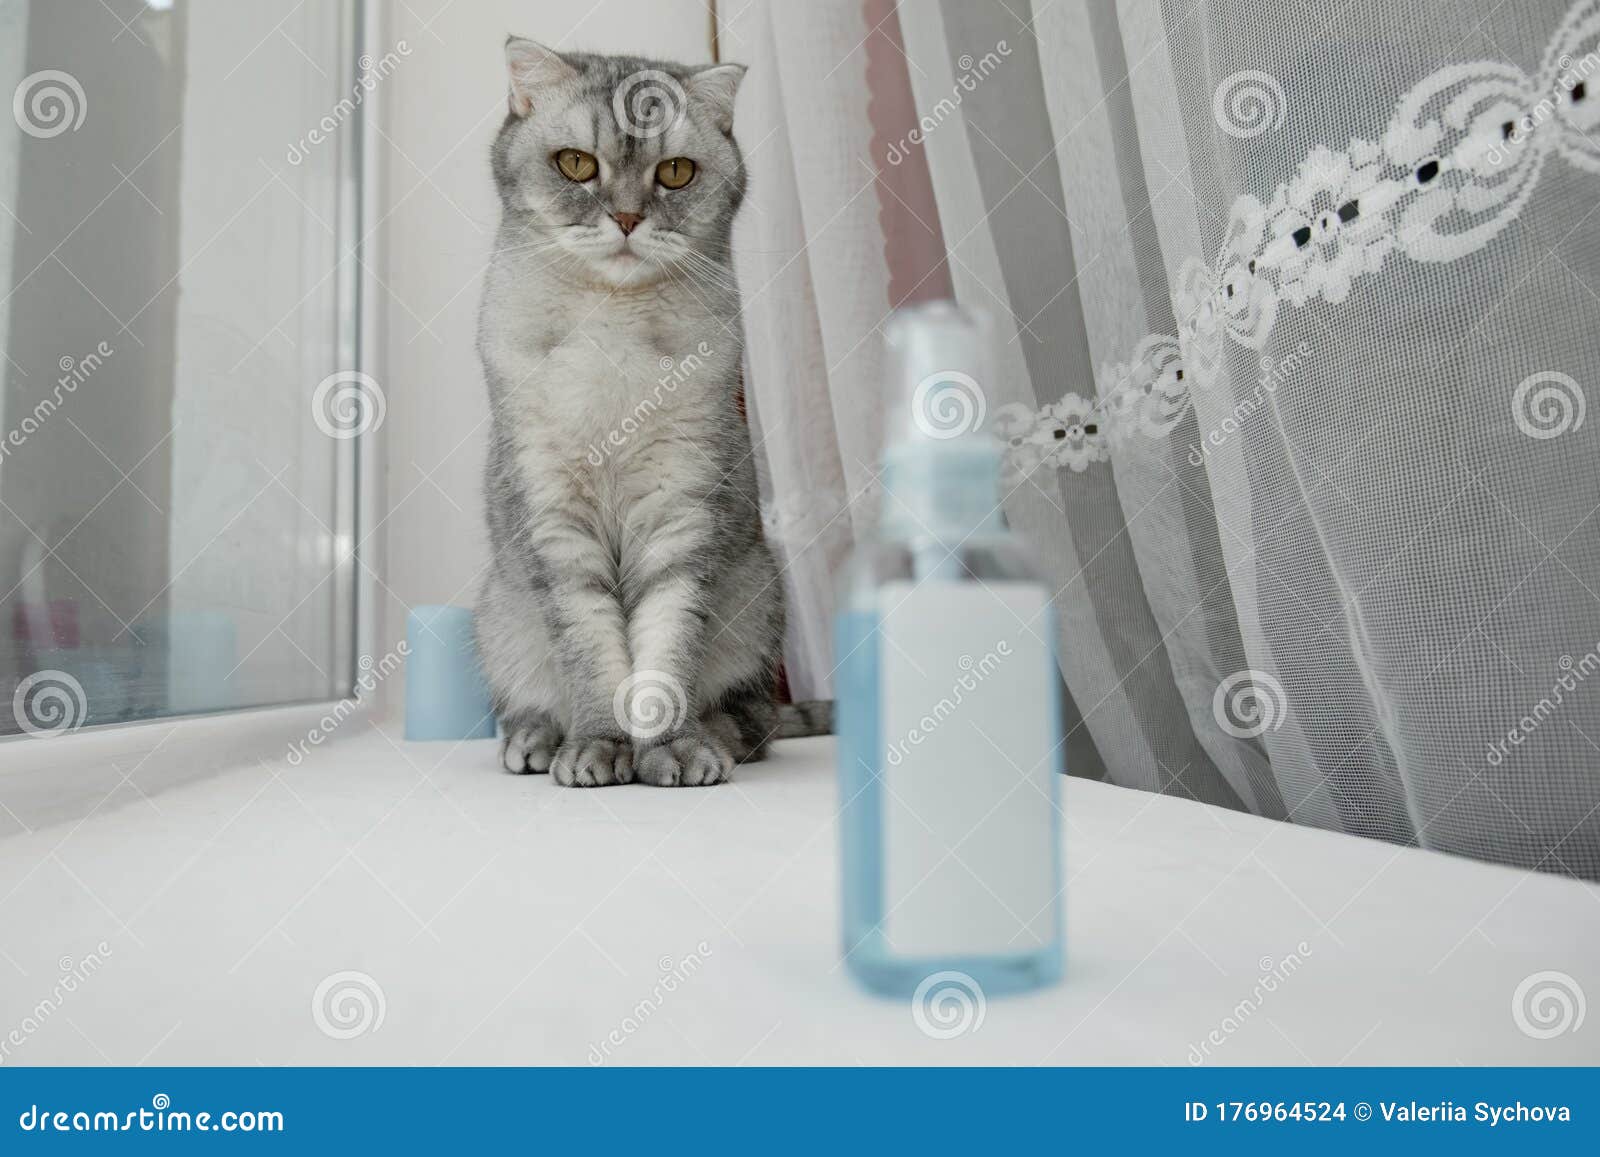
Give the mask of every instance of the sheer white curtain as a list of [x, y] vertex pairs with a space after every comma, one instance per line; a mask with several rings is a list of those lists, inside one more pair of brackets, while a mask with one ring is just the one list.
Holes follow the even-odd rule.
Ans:
[[888, 285], [875, 197], [864, 70], [853, 58], [865, 32], [858, 4], [799, 5], [758, 1], [725, 6], [719, 39], [721, 57], [751, 66], [740, 93], [737, 127], [750, 173], [750, 192], [735, 237], [748, 343], [746, 394], [764, 486], [768, 537], [780, 553], [790, 590], [789, 682], [797, 699], [830, 695], [831, 574], [875, 514], [870, 497], [879, 447], [881, 348], [873, 334], [887, 307]]
[[[861, 135], [833, 138], [840, 168], [860, 159], [877, 171], [926, 164], [955, 296], [999, 315], [1004, 345], [988, 412], [1010, 446], [1008, 516], [1044, 558], [1059, 593], [1062, 673], [1109, 779], [1314, 825], [1591, 878], [1600, 873], [1600, 422], [1585, 418], [1600, 372], [1600, 0], [1465, 0], [1323, 11], [1252, 0], [992, 3], [915, 0], [891, 13], [922, 126], [905, 162], [856, 153]], [[885, 307], [811, 262], [809, 296], [876, 324]], [[859, 402], [860, 380], [791, 378], [795, 412]], [[873, 120], [835, 83], [782, 123]], [[778, 381], [751, 363], [759, 424]], [[772, 45], [781, 74], [826, 70], [785, 59], [794, 41], [779, 35]], [[824, 5], [873, 40], [868, 10]], [[820, 430], [795, 439], [799, 456], [822, 454]], [[860, 52], [834, 74], [871, 75]], [[798, 499], [774, 470], [774, 500]]]

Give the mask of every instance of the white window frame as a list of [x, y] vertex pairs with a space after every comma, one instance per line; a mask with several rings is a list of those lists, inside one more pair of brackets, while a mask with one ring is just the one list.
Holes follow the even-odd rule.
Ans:
[[[28, 829], [89, 814], [126, 782], [146, 793], [226, 769], [282, 758], [338, 708], [341, 732], [362, 731], [361, 722], [382, 714], [382, 691], [368, 701], [335, 700], [287, 704], [90, 726], [46, 737], [23, 734], [0, 737], [0, 807]], [[382, 379], [379, 310], [368, 307], [381, 288], [380, 246], [375, 243], [383, 213], [378, 137], [372, 126], [382, 119], [382, 86], [373, 88], [341, 135], [339, 237], [355, 239], [354, 252], [341, 260], [339, 303], [340, 356], [347, 366]], [[382, 426], [338, 443], [335, 531], [352, 545], [333, 577], [343, 638], [336, 640], [336, 663], [355, 681], [359, 656], [375, 653], [378, 634], [377, 583], [371, 565], [383, 558]], [[354, 85], [360, 56], [378, 59], [383, 53], [383, 7], [377, 0], [355, 0], [344, 12], [342, 89]]]

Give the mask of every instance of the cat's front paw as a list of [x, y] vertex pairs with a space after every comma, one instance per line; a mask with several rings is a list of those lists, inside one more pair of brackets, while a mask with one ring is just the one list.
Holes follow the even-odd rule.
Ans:
[[725, 781], [730, 777], [734, 764], [733, 756], [705, 730], [693, 730], [660, 742], [640, 752], [637, 758], [637, 773], [639, 782], [660, 787], [709, 785]]
[[627, 740], [613, 737], [577, 737], [568, 739], [556, 752], [550, 767], [550, 774], [556, 783], [563, 786], [590, 787], [631, 783], [634, 777], [632, 746]]
[[552, 724], [540, 724], [509, 729], [502, 744], [501, 755], [502, 766], [512, 774], [544, 773], [550, 769], [554, 757], [561, 745], [562, 737], [560, 729]]

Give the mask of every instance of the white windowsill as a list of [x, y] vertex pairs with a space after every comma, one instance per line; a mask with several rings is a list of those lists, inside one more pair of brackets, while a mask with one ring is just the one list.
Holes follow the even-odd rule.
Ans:
[[[822, 1064], [1595, 1064], [1600, 1042], [1587, 1027], [1549, 1037], [1521, 1028], [1514, 996], [1531, 978], [1558, 971], [1594, 995], [1600, 886], [1220, 810], [1208, 805], [1075, 779], [1063, 784], [1067, 959], [1064, 983], [1031, 995], [989, 998], [982, 1023], [948, 1040], [920, 1030], [910, 1002], [865, 996], [840, 967], [838, 817], [832, 738], [785, 740], [719, 788], [572, 790], [500, 770], [494, 741], [409, 743], [393, 732], [346, 721], [336, 740], [293, 767], [279, 757], [179, 787], [146, 803], [126, 790], [82, 823], [0, 839], [0, 914], [19, 934], [6, 943], [1, 986], [25, 1010], [51, 992], [64, 960], [95, 951], [106, 963], [5, 1060], [7, 1064]], [[229, 748], [243, 720], [227, 719]]]
[[91, 813], [123, 782], [148, 795], [259, 759], [280, 760], [336, 709], [344, 716], [325, 743], [342, 730], [353, 734], [374, 716], [373, 705], [339, 700], [82, 728], [72, 733], [43, 737], [24, 734], [0, 738], [0, 834], [79, 819]]

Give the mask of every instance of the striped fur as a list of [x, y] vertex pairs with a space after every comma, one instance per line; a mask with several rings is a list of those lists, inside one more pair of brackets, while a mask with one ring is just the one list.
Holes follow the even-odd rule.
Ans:
[[813, 700], [780, 705], [777, 738], [795, 738], [831, 734], [833, 730], [833, 702], [829, 700]]

